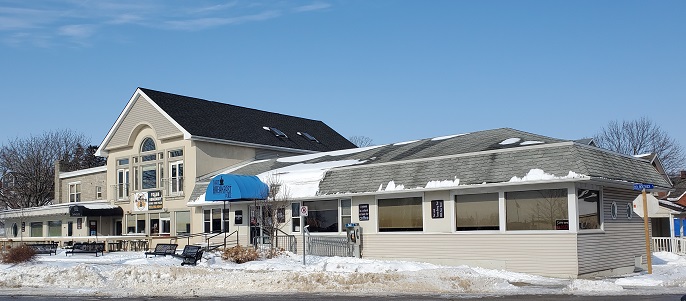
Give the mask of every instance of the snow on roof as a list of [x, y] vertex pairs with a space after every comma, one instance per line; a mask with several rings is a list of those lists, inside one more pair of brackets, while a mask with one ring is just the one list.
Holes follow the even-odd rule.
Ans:
[[323, 152], [311, 154], [285, 157], [277, 159], [277, 162], [284, 162], [289, 163], [302, 162], [318, 158], [325, 156], [339, 156], [353, 154], [373, 149], [385, 146], [387, 145], [375, 145], [377, 146], [372, 146], [361, 148], [356, 148], [340, 150], [327, 152]]
[[263, 182], [268, 184], [273, 183], [281, 184], [279, 190], [275, 197], [279, 199], [297, 198], [312, 197], [317, 195], [319, 190], [319, 184], [329, 169], [360, 164], [367, 161], [353, 160], [341, 160], [339, 161], [330, 161], [310, 164], [300, 163], [293, 165], [264, 172], [256, 176]]
[[432, 141], [437, 141], [444, 140], [452, 138], [469, 134], [470, 133], [463, 133], [461, 134], [457, 134], [445, 136], [435, 137], [430, 140]]
[[399, 146], [409, 144], [420, 141], [421, 140], [410, 140], [412, 141], [409, 141], [394, 143], [393, 146]]
[[508, 145], [516, 143], [520, 141], [522, 139], [520, 138], [509, 138], [499, 143], [501, 145]]
[[644, 153], [646, 154], [642, 154], [634, 155], [634, 157], [638, 158], [642, 158], [647, 157], [653, 154], [651, 153]]
[[539, 169], [531, 169], [525, 176], [521, 177], [514, 176], [508, 181], [511, 182], [538, 181], [544, 180], [561, 179], [586, 178], [588, 178], [588, 176], [571, 171], [565, 176], [556, 176], [552, 174], [546, 174], [543, 170]]
[[524, 141], [519, 144], [523, 146], [528, 145], [541, 144], [545, 142], [542, 141]]

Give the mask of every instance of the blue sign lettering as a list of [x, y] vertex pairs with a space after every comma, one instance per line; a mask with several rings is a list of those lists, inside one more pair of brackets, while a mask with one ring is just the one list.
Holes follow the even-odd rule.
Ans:
[[653, 189], [654, 187], [654, 185], [652, 184], [644, 184], [638, 183], [633, 185], [633, 190], [640, 191], [644, 189], [648, 190], [649, 189]]

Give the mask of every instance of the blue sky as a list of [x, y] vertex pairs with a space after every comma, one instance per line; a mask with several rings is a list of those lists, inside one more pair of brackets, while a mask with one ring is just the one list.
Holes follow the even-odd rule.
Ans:
[[648, 115], [686, 148], [686, 1], [368, 1], [364, 0], [266, 1], [113, 1], [44, 1], [0, 0], [0, 92], [3, 110], [0, 119], [0, 143], [53, 129], [71, 129], [85, 134], [95, 145], [100, 143], [138, 86], [323, 121], [346, 136], [366, 135], [381, 144], [503, 127], [509, 127], [558, 138], [573, 139], [593, 136], [611, 120], [629, 120]]

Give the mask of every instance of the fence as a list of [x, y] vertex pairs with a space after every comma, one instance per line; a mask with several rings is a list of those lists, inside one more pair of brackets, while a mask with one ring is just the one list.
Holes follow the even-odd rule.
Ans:
[[686, 238], [676, 237], [652, 237], [652, 252], [669, 252], [681, 255], [686, 255]]
[[348, 243], [347, 237], [335, 236], [312, 236], [309, 231], [305, 227], [307, 249], [306, 251], [308, 255], [326, 256], [354, 257], [354, 246]]

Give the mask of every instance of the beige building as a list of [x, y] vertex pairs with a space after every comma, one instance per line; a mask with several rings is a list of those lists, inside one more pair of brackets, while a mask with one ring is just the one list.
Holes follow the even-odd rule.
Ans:
[[[367, 258], [414, 260], [454, 265], [463, 264], [560, 277], [574, 277], [631, 272], [646, 259], [642, 219], [633, 213], [631, 203], [639, 193], [632, 190], [634, 182], [655, 184], [654, 192], [669, 191], [672, 185], [655, 161], [623, 155], [598, 148], [591, 143], [562, 140], [506, 128], [371, 147], [359, 149], [322, 122], [138, 88], [99, 147], [98, 154], [107, 157], [106, 168], [59, 175], [56, 200], [67, 209], [60, 221], [61, 236], [107, 239], [144, 239], [150, 243], [175, 241], [181, 244], [250, 244], [279, 243], [291, 251], [302, 252], [296, 244], [306, 232], [312, 253], [317, 253], [317, 246], [346, 241], [346, 225], [361, 226], [361, 256]], [[43, 223], [34, 232], [47, 237], [58, 232], [55, 215], [35, 214], [30, 217]], [[80, 216], [83, 222], [82, 228], [67, 232]], [[5, 220], [16, 221], [16, 212], [4, 213]], [[276, 240], [264, 236], [276, 232]], [[14, 233], [10, 222], [6, 233]], [[265, 232], [265, 228], [278, 228], [273, 232]], [[95, 233], [90, 227], [95, 220]]]

